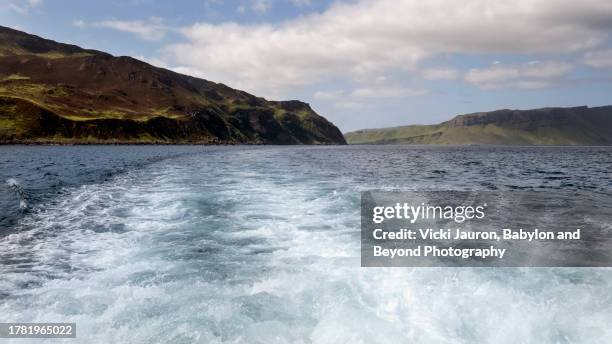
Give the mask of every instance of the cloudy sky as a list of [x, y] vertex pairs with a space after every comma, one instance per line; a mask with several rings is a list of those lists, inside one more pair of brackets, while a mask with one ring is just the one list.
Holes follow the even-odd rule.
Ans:
[[187, 0], [175, 1], [133, 0], [80, 1], [64, 0], [0, 0], [0, 24], [57, 40], [121, 55], [131, 55], [156, 65], [229, 85], [269, 99], [298, 99], [308, 102], [318, 112], [334, 122], [344, 131], [373, 127], [434, 123], [445, 120], [457, 114], [507, 108], [523, 109], [548, 106], [606, 105], [612, 102], [612, 0], [524, 0], [502, 1], [480, 0], [351, 0], [340, 1], [298, 0]]

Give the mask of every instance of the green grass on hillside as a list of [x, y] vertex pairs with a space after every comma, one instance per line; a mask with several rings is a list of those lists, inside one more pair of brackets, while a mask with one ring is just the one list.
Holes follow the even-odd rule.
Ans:
[[395, 128], [366, 130], [347, 133], [345, 137], [349, 144], [429, 144], [452, 145], [470, 145], [474, 144], [493, 145], [582, 145], [597, 144], [602, 140], [588, 128], [579, 128], [570, 126], [548, 127], [540, 127], [533, 130], [526, 130], [504, 127], [492, 124], [463, 127], [450, 127], [442, 125], [431, 125], [399, 127]]

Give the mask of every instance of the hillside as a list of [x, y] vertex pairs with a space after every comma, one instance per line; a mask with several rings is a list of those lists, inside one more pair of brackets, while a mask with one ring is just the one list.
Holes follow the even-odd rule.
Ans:
[[501, 110], [461, 115], [442, 123], [434, 125], [415, 125], [389, 128], [360, 130], [344, 134], [349, 144], [432, 144], [455, 145], [487, 144], [494, 145], [612, 145], [612, 106], [595, 107], [591, 108], [583, 106], [568, 108], [546, 108], [530, 110]]
[[59, 43], [5, 27], [0, 27], [0, 143], [202, 143], [305, 144], [344, 144], [345, 140], [337, 127], [313, 111], [308, 104], [298, 101], [270, 101], [224, 85], [158, 68], [130, 57], [116, 57], [100, 51], [83, 49], [77, 46]]

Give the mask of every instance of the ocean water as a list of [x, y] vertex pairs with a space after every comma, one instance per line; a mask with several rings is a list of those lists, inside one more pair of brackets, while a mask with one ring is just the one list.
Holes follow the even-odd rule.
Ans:
[[432, 147], [387, 146], [301, 147], [102, 146], [46, 147], [1, 146], [0, 155], [0, 318], [6, 322], [77, 322], [77, 340], [64, 340], [73, 343], [401, 343], [612, 343], [612, 268], [360, 268], [359, 217], [360, 190], [552, 190], [608, 192], [612, 189], [612, 148]]

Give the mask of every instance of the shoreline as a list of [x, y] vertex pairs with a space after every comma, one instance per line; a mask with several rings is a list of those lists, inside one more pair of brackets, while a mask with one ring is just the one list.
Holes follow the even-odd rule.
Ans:
[[473, 147], [487, 147], [491, 148], [498, 147], [510, 147], [514, 148], [527, 147], [534, 148], [538, 147], [545, 148], [555, 148], [553, 147], [568, 148], [593, 147], [606, 148], [612, 147], [612, 145], [511, 145], [489, 144], [414, 144], [407, 143], [403, 144], [374, 144], [362, 143], [354, 144], [324, 143], [302, 144], [264, 143], [234, 142], [200, 142], [196, 141], [192, 142], [175, 142], [159, 141], [151, 142], [129, 141], [107, 142], [109, 141], [83, 141], [67, 142], [45, 141], [0, 141], [0, 146], [97, 146], [126, 146], [130, 145], [143, 146], [342, 146], [351, 146], [356, 147], [360, 146], [371, 147], [381, 146], [398, 147], [406, 146], [415, 147], [460, 147], [464, 148]]
[[0, 141], [0, 146], [8, 146], [12, 145], [27, 146], [92, 146], [96, 145], [105, 146], [121, 146], [128, 145], [151, 146], [348, 146], [348, 144], [330, 143], [296, 144], [268, 143], [242, 142], [214, 142], [204, 141], [182, 142], [178, 142], [156, 141], [152, 142], [132, 141], [80, 141], [68, 142], [25, 140], [18, 140], [14, 141]]

